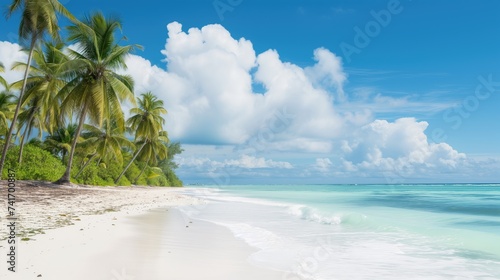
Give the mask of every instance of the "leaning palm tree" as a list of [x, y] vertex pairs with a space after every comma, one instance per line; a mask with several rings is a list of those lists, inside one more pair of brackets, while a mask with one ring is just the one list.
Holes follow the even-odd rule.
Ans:
[[36, 128], [38, 131], [38, 138], [41, 139], [43, 134], [44, 128], [43, 122], [41, 120], [41, 112], [40, 108], [38, 98], [34, 98], [26, 108], [20, 113], [18, 117], [18, 121], [19, 125], [18, 134], [20, 133], [22, 127], [24, 126], [24, 131], [20, 138], [20, 150], [18, 158], [18, 163], [21, 164], [22, 160], [23, 151], [26, 140], [32, 132], [33, 128]]
[[[22, 162], [23, 147], [26, 140], [25, 138], [30, 135], [33, 126], [37, 126], [40, 136], [46, 130], [51, 135], [61, 124], [58, 122], [60, 113], [60, 101], [56, 98], [56, 94], [63, 88], [66, 82], [62, 65], [70, 59], [63, 53], [63, 44], [44, 43], [43, 48], [36, 48], [33, 54], [34, 65], [29, 66], [21, 62], [14, 64], [13, 69], [30, 67], [30, 74], [27, 80], [27, 86], [25, 94], [23, 96], [22, 106], [28, 105], [27, 109], [19, 115], [21, 122], [25, 127], [20, 143], [20, 149], [18, 163]], [[22, 87], [23, 80], [13, 84], [13, 87]]]
[[[169, 141], [168, 137], [167, 132], [161, 130], [157, 136], [151, 139], [144, 138], [136, 143], [140, 146], [144, 145], [143, 147], [137, 155], [136, 159], [144, 163], [144, 165], [141, 171], [138, 176], [134, 179], [134, 183], [136, 183], [140, 176], [143, 174], [147, 167], [151, 167], [155, 170], [159, 170], [154, 166], [157, 166], [158, 162], [164, 160], [168, 157], [168, 147]], [[161, 169], [159, 169], [160, 173], [161, 175]]]
[[102, 128], [92, 125], [85, 125], [82, 134], [83, 141], [79, 145], [83, 147], [89, 147], [90, 145], [92, 151], [89, 158], [75, 177], [76, 179], [94, 158], [98, 158], [97, 164], [103, 163], [108, 164], [113, 161], [117, 163], [121, 166], [123, 162], [122, 148], [128, 148], [133, 149], [134, 147], [133, 143], [125, 137], [123, 130], [117, 126], [115, 121], [107, 119]]
[[65, 69], [70, 70], [72, 78], [58, 94], [63, 100], [61, 109], [65, 116], [74, 112], [78, 119], [77, 136], [73, 141], [69, 155], [65, 174], [55, 183], [65, 184], [70, 182], [70, 176], [77, 139], [87, 118], [93, 124], [101, 126], [104, 119], [115, 119], [117, 127], [124, 127], [125, 123], [121, 106], [122, 101], [128, 101], [135, 105], [133, 94], [133, 81], [130, 76], [117, 74], [115, 70], [126, 69], [125, 58], [136, 46], [131, 45], [119, 46], [115, 40], [115, 34], [121, 27], [120, 21], [115, 18], [105, 18], [100, 12], [84, 19], [82, 23], [78, 23], [68, 28], [69, 36], [68, 40], [77, 44], [78, 50], [69, 50], [69, 56], [74, 59], [65, 63]]
[[145, 162], [145, 165], [139, 176], [143, 173], [148, 164], [156, 165], [159, 160], [163, 160], [167, 158], [168, 152], [168, 145], [169, 139], [166, 131], [159, 131], [156, 135], [148, 137], [140, 137], [136, 143], [140, 148], [136, 152], [132, 158], [119, 176], [115, 181], [115, 184], [118, 183], [121, 178], [132, 164], [134, 160], [139, 159]]
[[131, 114], [134, 114], [127, 120], [127, 124], [135, 133], [135, 140], [141, 140], [136, 143], [142, 142], [131, 160], [124, 169], [115, 181], [116, 184], [125, 173], [132, 163], [141, 152], [149, 140], [159, 137], [159, 133], [163, 130], [163, 125], [165, 121], [162, 115], [167, 113], [166, 109], [163, 106], [163, 102], [150, 92], [140, 94], [142, 98], [138, 98], [138, 107], [130, 109]]
[[[34, 50], [38, 41], [43, 38], [46, 33], [55, 39], [59, 38], [58, 14], [61, 14], [73, 21], [75, 20], [73, 16], [58, 0], [13, 0], [7, 11], [7, 16], [9, 17], [18, 10], [22, 10], [19, 32], [19, 36], [23, 42], [27, 42], [29, 46], [29, 52], [27, 65], [31, 65], [32, 58]], [[6, 156], [15, 125], [18, 117], [26, 87], [27, 78], [29, 73], [30, 67], [25, 67], [24, 79], [22, 87], [18, 97], [18, 101], [10, 127], [6, 137], [5, 143], [0, 160], [0, 176], [1, 176]]]

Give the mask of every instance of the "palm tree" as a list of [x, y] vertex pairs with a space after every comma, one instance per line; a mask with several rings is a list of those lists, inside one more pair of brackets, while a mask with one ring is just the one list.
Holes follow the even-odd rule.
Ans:
[[135, 104], [133, 96], [133, 81], [130, 76], [120, 75], [114, 71], [126, 68], [125, 57], [134, 49], [134, 45], [120, 46], [115, 42], [114, 34], [121, 28], [120, 20], [113, 18], [106, 18], [99, 12], [81, 22], [69, 27], [69, 41], [78, 44], [79, 50], [69, 50], [72, 61], [65, 62], [65, 69], [69, 69], [73, 77], [58, 94], [63, 100], [61, 107], [62, 111], [67, 114], [75, 112], [79, 120], [75, 138], [71, 146], [66, 171], [56, 183], [63, 184], [69, 183], [71, 170], [77, 139], [83, 127], [84, 122], [88, 118], [91, 123], [101, 126], [104, 119], [115, 119], [117, 127], [123, 127], [125, 123], [121, 106], [121, 102], [127, 100]]
[[[29, 43], [29, 52], [27, 65], [31, 65], [34, 50], [37, 43], [45, 34], [49, 34], [53, 39], [59, 39], [59, 30], [57, 14], [61, 14], [73, 21], [75, 20], [69, 11], [57, 0], [13, 0], [7, 11], [7, 16], [9, 17], [18, 10], [22, 10], [21, 20], [19, 30], [19, 37], [24, 41]], [[26, 87], [30, 67], [25, 67], [23, 84], [19, 95], [17, 104], [9, 130], [7, 134], [5, 143], [0, 160], [0, 175], [1, 177], [6, 156], [15, 125], [18, 117]]]
[[164, 102], [156, 97], [153, 93], [147, 92], [140, 95], [142, 98], [137, 98], [138, 107], [130, 109], [130, 113], [133, 115], [127, 120], [127, 124], [131, 129], [136, 131], [135, 136], [136, 139], [140, 137], [151, 137], [155, 136], [158, 132], [162, 130], [165, 121], [162, 115], [167, 114], [167, 110], [162, 106], [164, 106]]
[[21, 164], [22, 162], [22, 156], [24, 147], [24, 143], [31, 133], [34, 127], [38, 129], [38, 138], [42, 138], [44, 128], [43, 123], [41, 120], [41, 112], [40, 108], [38, 104], [38, 98], [34, 98], [30, 103], [27, 108], [20, 113], [18, 117], [19, 128], [17, 132], [19, 134], [23, 126], [25, 127], [20, 139], [20, 150], [18, 158], [18, 163]]
[[54, 133], [46, 137], [44, 144], [45, 148], [54, 155], [58, 156], [60, 155], [63, 163], [65, 162], [66, 156], [71, 150], [71, 144], [75, 138], [77, 126], [76, 124], [70, 124], [65, 127], [62, 127], [54, 131]]
[[135, 136], [136, 141], [140, 146], [133, 157], [115, 181], [116, 184], [125, 173], [132, 163], [148, 143], [154, 139], [158, 139], [158, 137], [166, 137], [166, 135], [160, 135], [160, 131], [162, 131], [165, 121], [162, 115], [167, 113], [166, 109], [163, 106], [163, 101], [158, 99], [157, 97], [150, 92], [140, 94], [142, 98], [138, 98], [138, 107], [130, 109], [131, 114], [133, 114], [127, 121], [127, 125], [130, 126], [131, 130], [136, 131]]
[[[44, 43], [44, 49], [36, 48], [33, 54], [34, 65], [30, 65], [30, 75], [27, 81], [27, 87], [22, 103], [23, 106], [28, 103], [28, 108], [19, 115], [20, 123], [25, 125], [25, 129], [21, 138], [18, 162], [21, 164], [24, 145], [26, 139], [30, 134], [33, 126], [37, 126], [40, 139], [44, 130], [47, 130], [51, 135], [60, 124], [58, 117], [60, 114], [60, 102], [55, 96], [64, 86], [66, 82], [61, 66], [70, 59], [62, 52], [64, 45], [60, 43], [58, 44]], [[25, 63], [19, 62], [13, 65], [13, 69], [28, 67]], [[22, 86], [22, 80], [13, 84], [13, 88]]]
[[[169, 141], [168, 136], [166, 131], [161, 131], [157, 136], [151, 139], [144, 138], [136, 144], [140, 145], [145, 144], [137, 156], [137, 160], [144, 162], [144, 166], [139, 174], [134, 181], [135, 183], [143, 173], [148, 166], [154, 168], [157, 166], [158, 162], [163, 160], [168, 157], [168, 147]], [[146, 143], [140, 143], [144, 141]]]
[[135, 143], [140, 147], [136, 152], [125, 168], [119, 176], [115, 181], [115, 185], [118, 182], [132, 164], [134, 160], [138, 159], [144, 162], [145, 164], [142, 170], [136, 180], [141, 176], [145, 169], [149, 165], [156, 165], [158, 162], [158, 160], [163, 160], [167, 158], [168, 152], [168, 145], [169, 139], [166, 131], [160, 131], [155, 135], [151, 137], [142, 137]]
[[123, 162], [122, 148], [126, 147], [127, 148], [133, 149], [134, 147], [133, 143], [125, 137], [123, 130], [117, 126], [115, 121], [111, 121], [107, 120], [101, 128], [91, 125], [86, 125], [82, 134], [82, 136], [85, 140], [80, 143], [80, 146], [86, 147], [90, 146], [92, 150], [90, 157], [83, 166], [75, 177], [76, 178], [95, 157], [99, 157], [98, 163], [103, 162], [107, 164], [112, 161], [116, 161], [120, 166]]
[[13, 110], [15, 106], [14, 99], [15, 101], [15, 95], [10, 92], [8, 87], [7, 86], [7, 90], [0, 92], [0, 135], [4, 135], [4, 133], [6, 133], [8, 126], [8, 122], [13, 116]]

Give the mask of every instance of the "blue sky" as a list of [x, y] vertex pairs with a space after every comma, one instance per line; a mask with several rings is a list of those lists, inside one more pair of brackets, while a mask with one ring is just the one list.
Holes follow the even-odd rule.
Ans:
[[[354, 183], [500, 181], [500, 121], [500, 22], [498, 1], [361, 1], [306, 1], [302, 0], [272, 1], [249, 0], [193, 1], [127, 1], [103, 0], [78, 1], [61, 1], [77, 16], [96, 10], [120, 16], [123, 21], [123, 31], [129, 42], [145, 46], [129, 64], [129, 74], [143, 80], [138, 83], [138, 90], [155, 90], [167, 103], [171, 139], [185, 144], [186, 152], [179, 158], [181, 178], [187, 183], [310, 183]], [[285, 107], [295, 118], [273, 136], [265, 137], [266, 125], [283, 112]], [[16, 17], [1, 23], [0, 41], [16, 42]], [[203, 38], [198, 48], [183, 45], [183, 35], [168, 39], [166, 26], [173, 21], [183, 26], [169, 25], [171, 34], [183, 34], [193, 40]], [[302, 78], [307, 79], [289, 88], [273, 84], [276, 79], [291, 83]], [[215, 72], [228, 78], [213, 86]], [[225, 90], [238, 92], [226, 96]]]

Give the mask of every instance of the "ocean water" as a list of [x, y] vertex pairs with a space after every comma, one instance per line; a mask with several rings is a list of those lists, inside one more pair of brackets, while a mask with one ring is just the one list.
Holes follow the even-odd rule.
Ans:
[[197, 187], [187, 187], [183, 192], [208, 200], [207, 204], [182, 208], [183, 212], [192, 219], [204, 220], [227, 227], [236, 236], [255, 248], [256, 252], [248, 257], [248, 261], [255, 265], [283, 272], [283, 279], [345, 280], [366, 279], [420, 279], [425, 280], [500, 279], [500, 184], [465, 185], [451, 184], [447, 185], [252, 185]]

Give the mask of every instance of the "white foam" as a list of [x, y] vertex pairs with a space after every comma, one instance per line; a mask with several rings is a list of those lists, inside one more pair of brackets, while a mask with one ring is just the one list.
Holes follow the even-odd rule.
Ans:
[[292, 215], [300, 218], [305, 220], [317, 222], [322, 224], [333, 225], [331, 224], [337, 225], [342, 223], [342, 218], [338, 216], [333, 215], [328, 217], [329, 216], [324, 216], [320, 214], [318, 210], [312, 208], [304, 205], [293, 205], [288, 208], [288, 213]]

